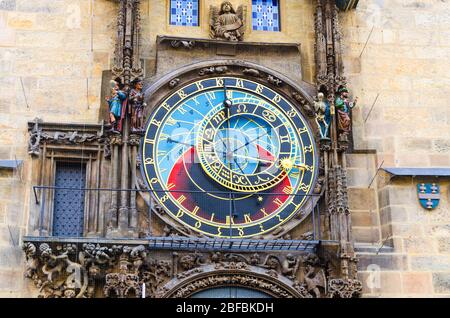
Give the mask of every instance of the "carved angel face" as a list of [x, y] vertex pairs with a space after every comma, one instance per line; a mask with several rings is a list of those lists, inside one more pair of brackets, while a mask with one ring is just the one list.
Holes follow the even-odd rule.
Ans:
[[225, 13], [229, 13], [233, 11], [233, 8], [231, 3], [227, 1], [225, 2], [223, 2], [221, 6], [221, 11]]

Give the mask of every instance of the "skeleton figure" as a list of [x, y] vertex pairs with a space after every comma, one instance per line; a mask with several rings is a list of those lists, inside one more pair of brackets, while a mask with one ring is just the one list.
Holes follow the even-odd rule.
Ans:
[[217, 39], [224, 39], [230, 41], [242, 41], [244, 33], [244, 8], [242, 5], [238, 7], [237, 11], [235, 11], [232, 5], [229, 1], [225, 1], [220, 5], [220, 11], [217, 7], [211, 6], [210, 12], [211, 18], [210, 24], [211, 28], [211, 37]]
[[321, 139], [329, 139], [328, 136], [328, 132], [331, 121], [331, 117], [330, 106], [328, 102], [324, 100], [324, 94], [319, 92], [318, 97], [318, 101], [314, 101], [314, 107], [316, 115], [315, 119], [318, 126], [320, 130]]

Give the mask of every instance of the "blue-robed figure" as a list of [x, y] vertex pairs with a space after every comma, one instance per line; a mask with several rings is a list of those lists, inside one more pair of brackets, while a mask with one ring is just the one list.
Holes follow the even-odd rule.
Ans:
[[114, 81], [114, 87], [111, 92], [111, 97], [106, 99], [108, 103], [110, 112], [111, 131], [116, 132], [116, 133], [120, 132], [120, 128], [118, 124], [122, 116], [122, 110], [124, 102], [127, 98], [125, 93], [119, 89], [118, 83]]
[[329, 132], [329, 128], [331, 121], [331, 114], [329, 102], [324, 100], [324, 94], [319, 92], [318, 97], [318, 101], [314, 101], [314, 106], [316, 114], [316, 122], [318, 126], [320, 131], [321, 139], [330, 139], [328, 136]]

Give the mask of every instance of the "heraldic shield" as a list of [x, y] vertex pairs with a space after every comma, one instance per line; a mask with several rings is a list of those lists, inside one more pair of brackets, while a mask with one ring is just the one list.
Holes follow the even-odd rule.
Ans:
[[440, 188], [438, 184], [434, 183], [421, 183], [417, 185], [418, 196], [419, 200], [422, 207], [428, 210], [432, 210], [436, 208], [438, 206], [440, 199]]

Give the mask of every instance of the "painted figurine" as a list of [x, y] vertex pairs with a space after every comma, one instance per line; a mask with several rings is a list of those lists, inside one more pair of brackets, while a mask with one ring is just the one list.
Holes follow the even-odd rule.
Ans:
[[346, 135], [351, 131], [351, 125], [350, 110], [353, 109], [356, 105], [358, 98], [355, 98], [354, 102], [350, 102], [348, 88], [342, 87], [337, 91], [338, 96], [335, 101], [335, 106], [337, 110], [338, 127], [338, 131]]
[[111, 132], [116, 133], [120, 133], [119, 122], [122, 116], [122, 111], [123, 103], [127, 97], [125, 93], [119, 89], [119, 84], [115, 81], [111, 81], [111, 86], [113, 86], [111, 93], [111, 97], [107, 97], [106, 100], [108, 102], [110, 113]]
[[223, 39], [231, 41], [242, 41], [244, 33], [243, 12], [243, 6], [239, 6], [237, 12], [234, 9], [232, 5], [229, 1], [224, 1], [221, 5], [219, 10], [215, 7], [211, 6], [211, 37], [216, 38]]
[[129, 100], [131, 107], [131, 129], [132, 133], [137, 133], [142, 132], [144, 128], [144, 124], [143, 111], [146, 104], [144, 101], [144, 94], [142, 91], [143, 84], [141, 80], [138, 79], [132, 82], [133, 87], [130, 92]]
[[320, 92], [318, 95], [318, 101], [314, 101], [314, 107], [316, 114], [316, 122], [318, 126], [320, 131], [320, 135], [322, 140], [326, 139], [327, 140], [329, 139], [328, 134], [329, 128], [331, 121], [331, 117], [330, 106], [328, 102], [324, 100], [324, 94]]

